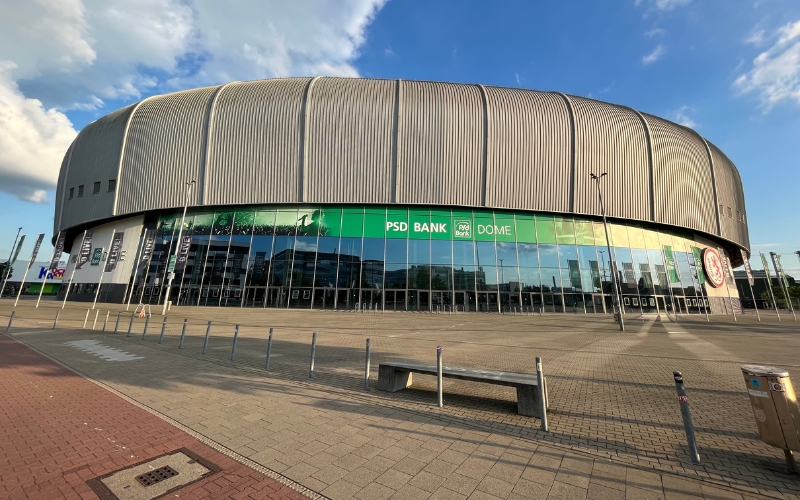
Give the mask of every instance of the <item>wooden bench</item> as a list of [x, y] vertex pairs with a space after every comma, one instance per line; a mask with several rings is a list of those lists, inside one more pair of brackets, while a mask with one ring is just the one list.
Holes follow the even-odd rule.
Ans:
[[[537, 375], [518, 373], [489, 371], [447, 366], [443, 366], [442, 376], [445, 377], [515, 387], [517, 391], [518, 414], [528, 416], [539, 417], [537, 382]], [[393, 360], [379, 364], [378, 390], [390, 392], [396, 392], [412, 385], [412, 373], [417, 373], [437, 376], [436, 365], [404, 360]], [[545, 397], [545, 404], [547, 407], [546, 379], [544, 379]]]

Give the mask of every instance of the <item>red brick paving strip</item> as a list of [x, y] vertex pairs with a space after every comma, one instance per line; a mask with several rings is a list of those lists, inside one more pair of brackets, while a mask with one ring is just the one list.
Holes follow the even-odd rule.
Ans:
[[168, 423], [70, 371], [38, 353], [4, 335], [0, 335], [0, 498], [17, 499], [97, 499], [96, 495], [85, 481], [184, 448], [188, 449], [219, 466], [223, 470], [169, 494], [171, 498], [300, 499], [305, 497], [284, 485], [222, 454]]

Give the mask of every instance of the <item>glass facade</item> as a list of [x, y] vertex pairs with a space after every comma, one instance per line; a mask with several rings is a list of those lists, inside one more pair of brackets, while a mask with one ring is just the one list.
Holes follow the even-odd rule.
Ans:
[[[179, 305], [418, 311], [531, 311], [589, 313], [611, 313], [612, 271], [617, 274], [626, 313], [669, 311], [704, 314], [709, 306], [700, 286], [704, 281], [703, 271], [694, 265], [699, 254], [689, 233], [659, 231], [633, 223], [609, 223], [612, 256], [608, 252], [602, 221], [561, 215], [500, 210], [357, 206], [260, 206], [206, 208], [188, 211], [182, 237], [191, 239], [184, 269], [176, 270], [171, 297]], [[130, 290], [132, 300], [158, 304], [164, 294], [170, 254], [175, 253], [181, 213], [150, 214], [145, 226], [158, 230], [150, 266], [140, 272]]]

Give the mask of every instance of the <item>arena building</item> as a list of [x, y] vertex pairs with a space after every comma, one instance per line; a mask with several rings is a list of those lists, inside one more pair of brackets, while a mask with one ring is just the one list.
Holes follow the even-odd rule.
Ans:
[[[176, 268], [169, 299], [180, 305], [442, 311], [530, 311], [611, 313], [612, 273], [617, 275], [626, 312], [727, 313], [740, 306], [737, 291], [715, 252], [739, 266], [750, 249], [741, 176], [725, 154], [691, 129], [627, 107], [560, 93], [441, 82], [315, 77], [239, 82], [151, 97], [102, 117], [83, 129], [65, 155], [58, 182], [54, 229], [66, 235], [66, 248], [72, 254], [61, 293], [71, 300], [93, 300], [99, 285], [100, 301], [162, 303], [172, 267]], [[601, 184], [613, 255], [608, 255], [598, 191], [591, 174], [607, 173]], [[189, 206], [183, 228], [179, 227], [185, 200]], [[113, 266], [104, 263], [112, 245]]]

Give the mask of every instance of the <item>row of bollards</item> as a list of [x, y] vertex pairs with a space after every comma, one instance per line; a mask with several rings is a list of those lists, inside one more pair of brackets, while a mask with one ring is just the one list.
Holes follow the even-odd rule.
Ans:
[[[701, 464], [696, 438], [683, 377], [681, 371], [674, 371], [673, 375], [688, 445], [691, 462], [696, 465]], [[541, 430], [548, 432], [547, 405], [547, 394], [545, 378], [543, 374], [541, 357], [536, 357], [537, 395], [539, 403]], [[437, 400], [438, 407], [443, 407], [443, 375], [442, 346], [436, 346]], [[371, 339], [367, 337], [365, 354], [364, 387], [365, 392], [370, 390], [371, 350]], [[309, 367], [309, 378], [313, 379], [315, 375], [315, 363], [317, 340], [317, 332], [312, 333]], [[269, 370], [272, 351], [274, 330], [270, 327], [264, 368]], [[230, 358], [231, 363], [235, 361], [237, 344], [240, 331], [240, 325], [236, 323]], [[206, 354], [208, 350], [212, 322], [208, 320], [203, 346], [202, 354]], [[184, 319], [180, 338], [179, 349], [183, 348], [188, 319]], [[158, 344], [163, 344], [167, 323], [166, 316], [162, 322]], [[141, 341], [145, 339], [149, 325], [150, 315], [146, 315]], [[16, 311], [12, 312], [5, 332], [9, 332], [12, 326]], [[130, 337], [135, 316], [131, 315], [126, 337]], [[118, 312], [114, 328], [114, 334], [118, 331], [122, 313]], [[58, 324], [61, 310], [56, 312], [52, 329], [56, 329]], [[110, 314], [108, 310], [103, 326], [103, 331], [106, 331]], [[96, 312], [92, 328], [94, 331], [98, 319], [99, 311]], [[84, 320], [84, 329], [88, 322], [88, 318], [91, 310], [87, 310]]]

